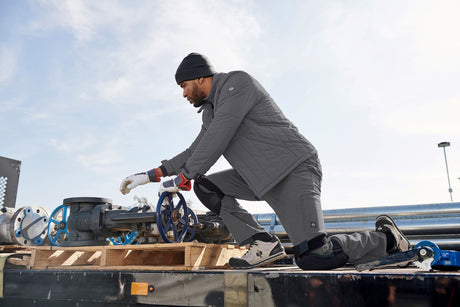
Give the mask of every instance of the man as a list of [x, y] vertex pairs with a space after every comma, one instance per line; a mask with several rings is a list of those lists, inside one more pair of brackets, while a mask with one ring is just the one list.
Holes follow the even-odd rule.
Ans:
[[[191, 190], [191, 180], [194, 180], [194, 191], [202, 203], [210, 210], [220, 216], [239, 245], [249, 245], [248, 252], [240, 258], [234, 257], [228, 261], [232, 268], [251, 268], [272, 262], [286, 255], [278, 238], [266, 232], [245, 209], [240, 206], [236, 199], [255, 201], [264, 200], [272, 207], [283, 225], [293, 245], [297, 265], [304, 270], [333, 269], [349, 263], [359, 263], [380, 258], [392, 252], [409, 250], [409, 243], [389, 216], [381, 216], [376, 219], [376, 231], [327, 237], [321, 208], [320, 195], [322, 172], [316, 149], [285, 116], [262, 86], [246, 72], [240, 71], [217, 73], [206, 57], [192, 52], [182, 60], [175, 74], [176, 82], [183, 90], [183, 95], [202, 115], [203, 124], [200, 132], [189, 148], [170, 159], [161, 162], [161, 166], [146, 172], [129, 176], [122, 181], [120, 189], [124, 195], [136, 186], [150, 182], [159, 182], [162, 176], [177, 176], [160, 184], [160, 192], [167, 191]], [[206, 171], [223, 155], [234, 168], [205, 176]]]

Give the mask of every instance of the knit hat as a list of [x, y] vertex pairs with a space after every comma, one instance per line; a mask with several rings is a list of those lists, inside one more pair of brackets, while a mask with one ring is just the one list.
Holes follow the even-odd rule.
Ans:
[[216, 73], [213, 67], [206, 56], [196, 53], [191, 53], [183, 59], [176, 71], [175, 77], [177, 84], [181, 83], [188, 80], [198, 79], [198, 78], [211, 76]]

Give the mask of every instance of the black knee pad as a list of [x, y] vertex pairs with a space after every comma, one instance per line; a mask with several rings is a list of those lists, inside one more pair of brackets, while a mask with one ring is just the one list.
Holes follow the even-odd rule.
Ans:
[[[343, 253], [342, 247], [340, 245], [337, 240], [332, 239], [332, 253], [328, 255], [320, 255], [312, 253], [310, 251], [318, 248], [327, 243], [330, 239], [324, 236], [319, 236], [307, 242], [313, 247], [310, 250], [301, 254], [296, 254], [295, 257], [296, 264], [303, 270], [326, 270], [338, 268], [343, 266], [347, 264], [349, 257]], [[321, 243], [321, 238], [325, 239]]]
[[342, 267], [347, 264], [348, 260], [348, 256], [342, 252], [325, 256], [310, 253], [306, 253], [302, 255], [295, 258], [296, 264], [303, 270], [328, 270]]
[[215, 184], [210, 181], [204, 176], [199, 176], [194, 182], [194, 191], [199, 200], [211, 211], [219, 216], [221, 209], [221, 203], [222, 199], [225, 195]]

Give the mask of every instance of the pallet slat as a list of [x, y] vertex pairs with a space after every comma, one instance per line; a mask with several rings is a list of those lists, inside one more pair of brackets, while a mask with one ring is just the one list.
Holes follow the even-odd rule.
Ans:
[[190, 242], [188, 243], [174, 243], [135, 245], [105, 246], [71, 247], [56, 247], [52, 246], [42, 247], [36, 247], [32, 249], [31, 265], [32, 269], [58, 268], [61, 269], [104, 269], [113, 268], [119, 270], [130, 270], [134, 269], [153, 270], [193, 270], [215, 268], [224, 268], [228, 267], [228, 260], [232, 257], [237, 257], [242, 255], [246, 252], [247, 248], [227, 244], [225, 245]]

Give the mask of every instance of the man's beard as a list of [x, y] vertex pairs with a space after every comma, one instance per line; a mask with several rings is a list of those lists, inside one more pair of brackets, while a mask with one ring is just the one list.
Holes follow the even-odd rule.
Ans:
[[191, 97], [190, 98], [193, 102], [193, 106], [197, 108], [202, 106], [205, 101], [205, 97], [206, 98], [203, 92], [201, 90], [199, 93], [198, 88], [199, 87], [195, 84], [193, 88]]

